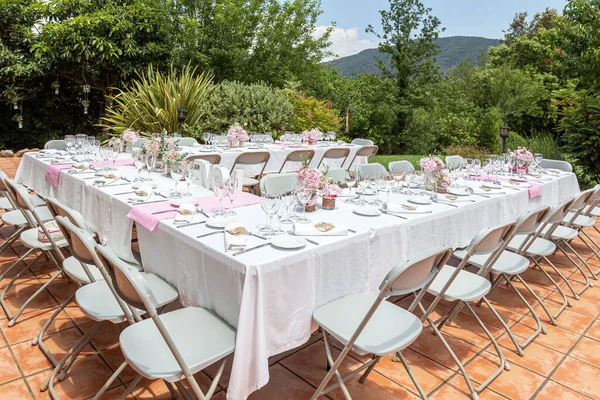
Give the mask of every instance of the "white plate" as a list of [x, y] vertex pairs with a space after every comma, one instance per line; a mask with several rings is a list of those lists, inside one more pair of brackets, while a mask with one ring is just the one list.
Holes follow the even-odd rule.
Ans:
[[448, 187], [447, 189], [447, 193], [452, 195], [459, 196], [470, 196], [470, 192], [466, 189], [464, 188]]
[[486, 182], [482, 184], [482, 186], [491, 189], [501, 189], [504, 187], [500, 184], [498, 184], [490, 182]]
[[409, 198], [408, 199], [407, 201], [414, 204], [427, 205], [433, 204], [432, 203], [432, 201], [426, 196], [413, 196]]
[[207, 226], [212, 228], [223, 229], [228, 225], [234, 222], [236, 222], [236, 218], [237, 217], [234, 216], [230, 217], [213, 217], [208, 219], [206, 223]]
[[135, 190], [137, 190], [141, 185], [145, 185], [149, 186], [153, 189], [155, 189], [159, 186], [154, 182], [149, 183], [147, 182], [142, 183], [138, 182], [136, 182], [132, 184], [132, 188]]
[[381, 215], [381, 211], [375, 208], [369, 207], [362, 207], [358, 208], [354, 208], [353, 212], [358, 215], [367, 216], [373, 217]]
[[174, 207], [178, 207], [182, 205], [187, 203], [191, 204], [193, 203], [195, 207], [196, 205], [197, 207], [198, 203], [197, 199], [188, 197], [181, 197], [183, 198], [175, 199], [170, 199], [170, 204]]
[[305, 238], [295, 236], [287, 235], [280, 235], [274, 236], [271, 240], [271, 245], [277, 248], [286, 249], [298, 249], [306, 246], [307, 242]]
[[529, 188], [531, 187], [531, 185], [525, 182], [515, 182], [517, 181], [510, 182], [508, 181], [503, 183], [504, 186], [509, 187]]

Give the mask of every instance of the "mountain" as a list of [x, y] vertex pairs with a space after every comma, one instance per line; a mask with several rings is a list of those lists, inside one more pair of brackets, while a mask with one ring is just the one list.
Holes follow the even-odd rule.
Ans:
[[[487, 52], [489, 47], [500, 45], [500, 40], [496, 39], [490, 39], [479, 37], [454, 36], [450, 37], [438, 38], [437, 42], [441, 51], [437, 56], [437, 63], [440, 67], [443, 73], [445, 73], [463, 61], [467, 59], [474, 63], [477, 62], [478, 57], [482, 52]], [[332, 66], [340, 71], [344, 76], [351, 77], [354, 72], [381, 73], [374, 58], [383, 59], [388, 59], [390, 55], [383, 55], [376, 49], [367, 49], [356, 54], [337, 59], [332, 62]]]

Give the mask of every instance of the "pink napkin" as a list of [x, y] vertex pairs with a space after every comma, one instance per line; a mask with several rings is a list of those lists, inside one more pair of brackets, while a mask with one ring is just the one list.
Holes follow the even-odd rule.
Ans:
[[[129, 166], [134, 165], [134, 163], [133, 159], [119, 159], [115, 161], [115, 166]], [[103, 161], [95, 161], [89, 164], [93, 167], [104, 167], [104, 165]], [[112, 167], [113, 163], [112, 164], [112, 160], [109, 160], [106, 165], [109, 167]]]
[[[127, 216], [129, 218], [143, 226], [151, 232], [155, 230], [160, 220], [174, 218], [177, 209], [175, 207], [171, 206], [169, 201], [140, 205], [132, 207]], [[157, 214], [151, 214], [155, 212], [165, 211], [166, 210], [174, 210], [172, 212]]]
[[[151, 232], [155, 230], [160, 220], [169, 219], [173, 219], [177, 209], [170, 205], [169, 200], [164, 202], [154, 203], [143, 205], [134, 206], [126, 216], [140, 224]], [[238, 195], [233, 203], [233, 208], [237, 208], [260, 203], [260, 197], [246, 192]], [[218, 198], [212, 196], [200, 197], [195, 199], [198, 203], [198, 207], [202, 208], [206, 213], [218, 209]], [[229, 207], [229, 199], [224, 199], [222, 203], [224, 208]], [[172, 209], [173, 212], [154, 214], [153, 213]], [[190, 202], [194, 201], [190, 198]]]
[[52, 186], [57, 187], [59, 182], [59, 178], [61, 170], [66, 169], [70, 169], [74, 163], [70, 162], [69, 163], [59, 164], [55, 164], [49, 165], [45, 172], [45, 180], [51, 184]]
[[[539, 197], [542, 195], [543, 189], [542, 191], [542, 186], [541, 184], [527, 181], [526, 183], [532, 186], [528, 188], [528, 192], [529, 198], [534, 198]], [[511, 178], [503, 177], [497, 177], [497, 180], [505, 182], [507, 182], [511, 180]], [[480, 180], [482, 179], [484, 178], [480, 178]]]

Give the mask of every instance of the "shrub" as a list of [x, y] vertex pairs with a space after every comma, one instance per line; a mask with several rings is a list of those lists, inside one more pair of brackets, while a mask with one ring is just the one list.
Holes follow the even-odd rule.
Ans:
[[187, 112], [184, 126], [186, 130], [190, 127], [199, 124], [204, 116], [209, 95], [214, 88], [212, 84], [212, 76], [204, 73], [197, 75], [195, 68], [188, 66], [179, 71], [172, 67], [166, 74], [156, 70], [150, 65], [145, 74], [140, 74], [137, 79], [133, 81], [129, 90], [120, 91], [113, 99], [115, 103], [115, 107], [107, 109], [104, 126], [115, 133], [120, 133], [129, 128], [148, 133], [160, 132], [164, 129], [170, 133], [177, 132], [179, 122], [179, 109], [183, 107]]
[[339, 131], [342, 125], [342, 119], [329, 101], [323, 101], [311, 96], [308, 96], [301, 92], [293, 92], [288, 89], [289, 96], [294, 108], [295, 119], [292, 124], [291, 129], [296, 132], [317, 128], [323, 132], [332, 131]]
[[248, 85], [233, 81], [225, 81], [218, 85], [211, 94], [206, 105], [206, 118], [196, 127], [196, 131], [204, 130], [214, 132], [225, 132], [233, 122], [240, 123], [246, 131], [257, 132], [282, 132], [294, 124], [294, 108], [286, 92], [261, 83]]
[[545, 158], [550, 159], [564, 160], [565, 159], [563, 154], [553, 135], [549, 133], [536, 133], [531, 137], [528, 138], [521, 136], [514, 132], [510, 132], [509, 137], [507, 140], [507, 149], [513, 150], [520, 146], [525, 147], [530, 151], [534, 153], [541, 153]]
[[481, 159], [486, 159], [490, 154], [489, 150], [480, 147], [474, 146], [469, 146], [453, 145], [445, 148], [443, 152], [447, 155], [459, 155], [464, 158]]

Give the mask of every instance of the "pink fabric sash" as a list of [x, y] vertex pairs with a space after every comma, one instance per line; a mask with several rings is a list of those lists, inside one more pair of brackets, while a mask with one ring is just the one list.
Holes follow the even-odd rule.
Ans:
[[[70, 169], [75, 162], [65, 162], [65, 163], [49, 165], [45, 172], [45, 180], [55, 187], [59, 187], [58, 186], [60, 175], [61, 170]], [[121, 160], [116, 160], [115, 165], [118, 166], [128, 166], [133, 165], [133, 159], [119, 159]], [[95, 167], [103, 167], [103, 161], [95, 161], [90, 163], [90, 166]], [[112, 160], [107, 163], [108, 166], [112, 166]]]
[[[528, 192], [529, 198], [534, 198], [539, 197], [541, 196], [543, 191], [542, 188], [542, 184], [528, 181], [527, 182], [523, 182], [532, 186], [528, 188]], [[503, 182], [507, 182], [511, 180], [511, 178], [500, 176], [496, 179]], [[481, 177], [480, 180], [483, 180], [488, 178]], [[519, 186], [514, 186], [517, 187]]]

